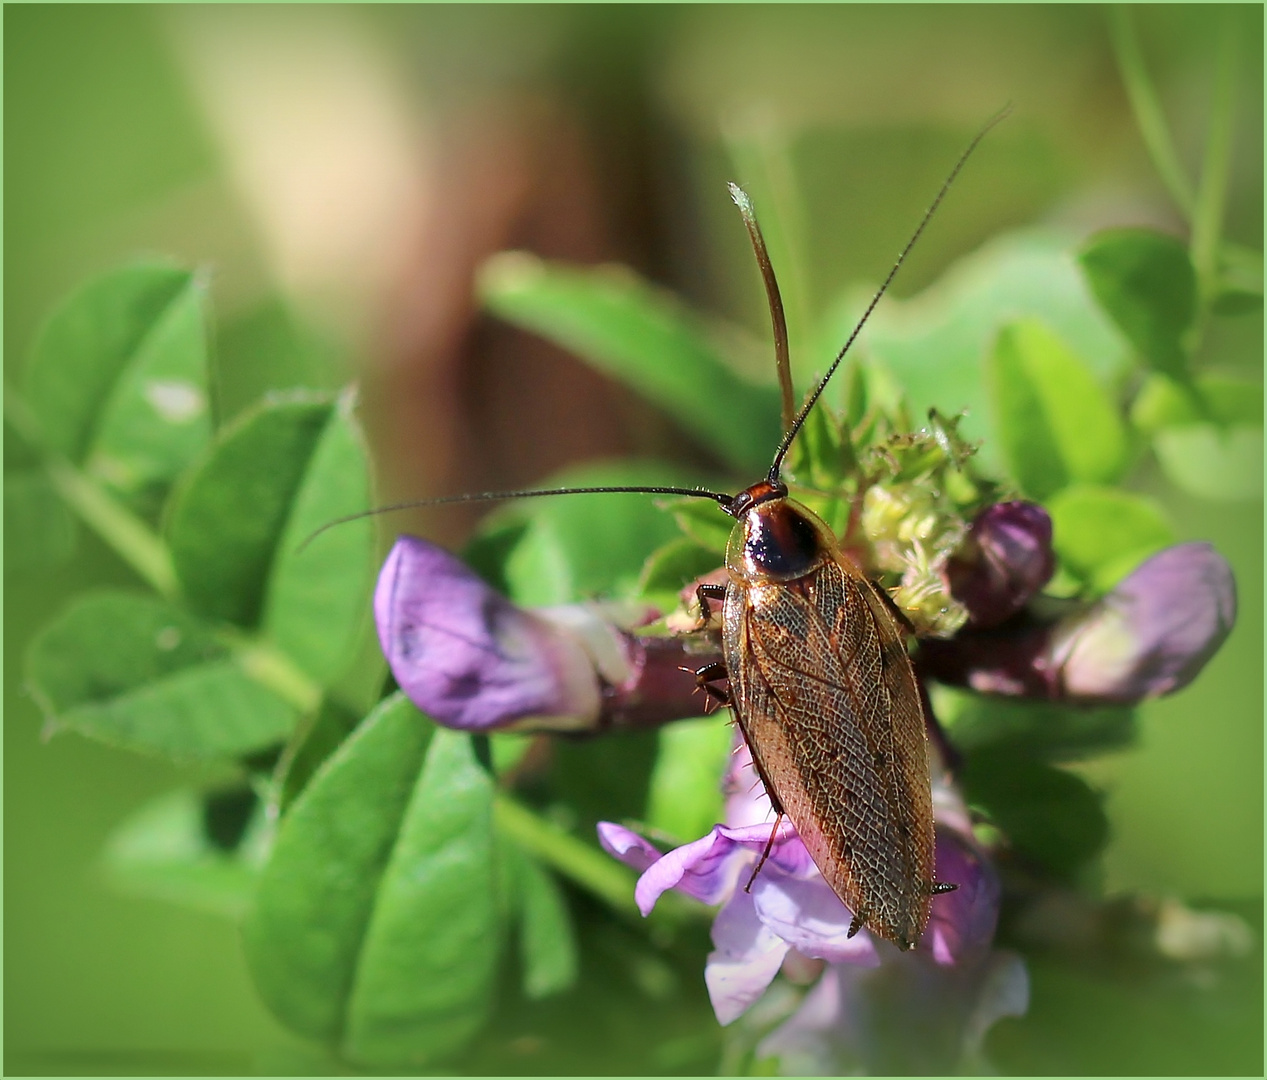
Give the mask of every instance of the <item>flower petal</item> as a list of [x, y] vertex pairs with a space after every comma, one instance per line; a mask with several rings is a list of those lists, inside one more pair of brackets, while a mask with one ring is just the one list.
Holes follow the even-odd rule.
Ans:
[[639, 880], [635, 889], [635, 900], [644, 916], [650, 913], [661, 894], [672, 887], [708, 904], [719, 903], [734, 886], [742, 859], [735, 858], [746, 850], [724, 834], [725, 830], [718, 826], [698, 840], [670, 851], [647, 869]]
[[416, 705], [438, 722], [456, 728], [481, 731], [503, 728], [529, 717], [554, 717], [556, 728], [590, 727], [600, 714], [600, 691], [593, 665], [584, 648], [563, 631], [508, 602], [451, 553], [416, 537], [400, 536], [381, 570], [374, 600], [375, 619], [384, 653], [399, 685]]
[[1187, 543], [1168, 548], [1145, 561], [1088, 612], [1057, 628], [1052, 647], [1053, 664], [1059, 667], [1065, 696], [1085, 702], [1131, 702], [1175, 691], [1191, 682], [1232, 630], [1236, 615], [1235, 583], [1230, 566], [1208, 543]]
[[598, 822], [597, 831], [601, 846], [610, 854], [629, 865], [640, 873], [644, 872], [662, 857], [662, 853], [649, 842], [635, 832], [617, 824], [609, 822]]
[[757, 916], [751, 896], [738, 889], [714, 919], [712, 937], [717, 949], [707, 957], [705, 981], [719, 1024], [727, 1025], [736, 1019], [760, 998], [778, 971], [789, 948], [788, 944], [767, 928]]
[[880, 959], [871, 936], [863, 930], [851, 938], [847, 937], [852, 915], [820, 875], [803, 880], [764, 868], [751, 889], [757, 916], [774, 933], [806, 956], [835, 963], [848, 963], [871, 967], [879, 965]]
[[994, 936], [1001, 899], [1001, 888], [997, 877], [989, 863], [972, 842], [950, 828], [939, 826], [936, 835], [935, 862], [937, 880], [956, 884], [958, 889], [933, 897], [929, 925], [920, 946], [930, 951], [937, 964], [952, 965], [976, 957], [989, 948]]

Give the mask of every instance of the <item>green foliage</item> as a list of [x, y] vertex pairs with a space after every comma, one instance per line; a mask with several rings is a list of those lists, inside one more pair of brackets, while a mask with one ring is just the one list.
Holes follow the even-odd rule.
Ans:
[[1010, 472], [1027, 495], [1042, 500], [1071, 482], [1110, 483], [1120, 478], [1127, 465], [1128, 445], [1125, 429], [1114, 403], [1083, 362], [1039, 321], [1027, 320], [1011, 324], [1001, 331], [990, 358], [990, 379], [1000, 441]]
[[165, 601], [125, 593], [96, 593], [83, 596], [34, 640], [28, 662], [28, 682], [54, 728], [67, 728], [117, 746], [181, 758], [230, 756], [259, 749], [283, 738], [297, 718], [292, 705], [249, 676], [209, 624]]
[[777, 390], [747, 383], [737, 375], [702, 318], [686, 309], [677, 299], [651, 287], [625, 269], [584, 270], [546, 263], [522, 253], [504, 254], [485, 265], [480, 282], [481, 295], [488, 309], [509, 321], [540, 334], [573, 351], [600, 370], [634, 388], [745, 474], [759, 475], [767, 466], [779, 439]]
[[721, 779], [728, 765], [735, 733], [728, 713], [721, 710], [712, 716], [667, 726], [660, 731], [656, 764], [650, 780], [646, 816], [646, 823], [659, 833], [686, 843], [700, 836], [724, 819]]
[[5, 550], [5, 571], [10, 574], [63, 563], [71, 557], [76, 546], [77, 532], [75, 520], [46, 476], [37, 470], [16, 470], [5, 475], [4, 490]]
[[[31, 645], [25, 675], [53, 730], [70, 730], [114, 747], [209, 763], [229, 786], [207, 792], [185, 787], [148, 804], [112, 833], [101, 868], [116, 887], [242, 920], [247, 962], [263, 1000], [288, 1029], [322, 1044], [342, 1068], [391, 1071], [441, 1068], [496, 1015], [553, 1007], [607, 1022], [626, 991], [660, 1003], [686, 1000], [680, 972], [654, 950], [672, 945], [690, 959], [693, 991], [708, 943], [667, 897], [647, 937], [631, 929], [633, 874], [597, 850], [595, 820], [642, 820], [656, 839], [691, 841], [725, 816], [721, 788], [733, 735], [725, 714], [616, 738], [545, 743], [522, 736], [471, 737], [437, 728], [398, 693], [369, 708], [340, 689], [369, 633], [374, 524], [364, 519], [313, 533], [372, 504], [367, 456], [351, 393], [273, 392], [213, 430], [206, 293], [199, 274], [158, 262], [109, 272], [75, 292], [48, 320], [6, 418], [30, 452], [5, 486], [9, 566], [55, 564], [72, 554], [77, 519], [104, 540], [154, 592], [86, 592], [73, 597]], [[1176, 537], [1158, 502], [1124, 485], [1148, 454], [1175, 486], [1208, 500], [1261, 496], [1262, 383], [1203, 367], [1202, 337], [1212, 319], [1262, 306], [1261, 256], [1220, 242], [1213, 263], [1152, 230], [1122, 228], [1084, 242], [1026, 232], [988, 244], [924, 294], [880, 314], [791, 446], [784, 477], [922, 633], [953, 637], [967, 616], [946, 586], [945, 568], [981, 508], [1018, 493], [1046, 503], [1066, 594], [1090, 599]], [[739, 375], [742, 335], [621, 269], [569, 267], [505, 253], [483, 267], [479, 290], [490, 312], [559, 344], [663, 410], [745, 483], [764, 475], [780, 435], [777, 391]], [[936, 709], [964, 762], [955, 779], [1025, 880], [1074, 885], [1091, 879], [1109, 827], [1099, 794], [1064, 765], [1131, 744], [1137, 729], [1132, 709], [1077, 709], [933, 688]], [[611, 494], [523, 501], [497, 510], [466, 548], [471, 566], [523, 606], [635, 597], [671, 611], [685, 583], [721, 565], [734, 522], [709, 501]], [[696, 485], [701, 479], [659, 462], [616, 462], [569, 470], [548, 486]], [[304, 354], [316, 348], [280, 309], [229, 332], [230, 350]], [[814, 358], [835, 354], [859, 307], [851, 294], [807, 332]], [[697, 1042], [645, 1060], [698, 1062]], [[518, 996], [503, 985], [517, 955]]]
[[125, 494], [172, 480], [204, 446], [211, 432], [207, 395], [207, 334], [203, 285], [192, 272], [164, 264], [142, 264], [102, 275], [73, 294], [50, 317], [41, 334], [27, 370], [25, 397], [39, 424], [45, 445], [82, 465], [107, 484]]
[[1047, 508], [1053, 523], [1053, 545], [1062, 565], [1080, 578], [1093, 582], [1098, 591], [1105, 590], [1152, 554], [1175, 542], [1174, 532], [1157, 502], [1151, 498], [1119, 489], [1089, 485], [1075, 485], [1064, 489], [1048, 501]]
[[1108, 837], [1108, 823], [1100, 798], [1081, 777], [1040, 760], [1017, 754], [1014, 746], [982, 748], [969, 756], [960, 778], [966, 799], [985, 814], [987, 821], [1001, 829], [1018, 856], [1032, 867], [1064, 880], [1072, 880], [1078, 870], [1100, 851]]
[[1186, 339], [1197, 313], [1197, 278], [1185, 246], [1177, 239], [1145, 228], [1107, 230], [1091, 238], [1078, 256], [1096, 298], [1148, 365], [1171, 376], [1183, 376], [1187, 371]]

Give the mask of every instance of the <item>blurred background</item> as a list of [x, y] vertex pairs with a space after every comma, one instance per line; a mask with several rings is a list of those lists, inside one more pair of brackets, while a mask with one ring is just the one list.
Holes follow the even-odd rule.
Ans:
[[[747, 241], [724, 189], [735, 178], [779, 214], [777, 261], [802, 378], [826, 362], [797, 336], [856, 286], [880, 281], [961, 148], [985, 119], [1010, 100], [1015, 114], [990, 136], [894, 285], [895, 298], [914, 296], [993, 236], [1039, 224], [1077, 241], [1101, 226], [1143, 223], [1184, 234], [1137, 130], [1113, 55], [1105, 9], [1088, 6], [701, 6], [153, 7], [56, 5], [5, 8], [5, 380], [18, 383], [35, 333], [51, 305], [83, 279], [140, 253], [160, 253], [209, 269], [216, 320], [214, 408], [223, 422], [271, 387], [336, 387], [358, 378], [383, 500], [531, 484], [564, 465], [626, 454], [663, 458], [704, 474], [717, 465], [687, 431], [558, 349], [479, 312], [475, 270], [493, 252], [516, 248], [579, 263], [619, 262], [765, 339], [769, 320]], [[95, 868], [104, 837], [136, 806], [194, 774], [66, 736], [43, 742], [39, 711], [21, 688], [22, 655], [33, 631], [85, 584], [132, 584], [129, 570], [88, 536], [70, 569], [5, 571], [5, 1065], [8, 1072], [231, 1073], [268, 1067], [294, 1044], [255, 997], [230, 923], [107, 891]], [[1105, 889], [1257, 905], [1262, 892], [1262, 503], [1207, 502], [1178, 494], [1144, 471], [1135, 483], [1163, 499], [1181, 538], [1211, 539], [1236, 567], [1241, 603], [1239, 627], [1194, 688], [1144, 708], [1140, 745], [1083, 768], [1107, 794], [1115, 833], [1105, 861]], [[1169, 4], [1130, 10], [1188, 175], [1195, 177], [1206, 137], [1220, 19], [1233, 19], [1241, 45], [1225, 235], [1258, 250], [1263, 236], [1261, 8]], [[1090, 1030], [1090, 1057], [1052, 1037], [1044, 1058], [1012, 1049], [1017, 1071], [1111, 1071], [1114, 1034]], [[1261, 314], [1243, 318], [1209, 344], [1224, 365], [1261, 370]], [[454, 545], [467, 536], [475, 517], [453, 509], [392, 522]], [[1032, 1030], [1059, 1032], [1067, 1003], [1036, 974]], [[5, 428], [6, 462], [24, 454]]]

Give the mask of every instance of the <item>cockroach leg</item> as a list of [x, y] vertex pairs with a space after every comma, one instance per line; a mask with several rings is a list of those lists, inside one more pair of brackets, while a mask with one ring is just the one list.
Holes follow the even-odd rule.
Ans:
[[725, 664], [721, 662], [714, 662], [694, 671], [697, 690], [702, 689], [714, 700], [723, 706], [732, 706], [732, 699], [728, 690], [711, 684], [717, 680], [728, 678], [728, 671]]
[[699, 629], [706, 627], [711, 619], [712, 609], [709, 600], [724, 601], [726, 592], [726, 586], [721, 584], [702, 583], [697, 585], [696, 592], [697, 601], [700, 609], [700, 616], [701, 620]]
[[750, 892], [752, 885], [761, 869], [771, 852], [773, 844], [783, 817], [783, 812], [779, 810], [764, 850], [745, 887], [745, 892]]

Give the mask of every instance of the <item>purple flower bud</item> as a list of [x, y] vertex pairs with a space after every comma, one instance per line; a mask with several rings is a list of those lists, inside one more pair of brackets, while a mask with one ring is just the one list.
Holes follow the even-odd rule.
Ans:
[[978, 515], [959, 549], [946, 563], [945, 578], [953, 597], [965, 606], [974, 627], [987, 628], [999, 625], [1018, 612], [1051, 578], [1055, 568], [1051, 519], [1043, 507], [1024, 501], [1011, 501], [990, 506]]
[[1126, 703], [1170, 693], [1190, 683], [1219, 648], [1232, 629], [1236, 615], [1235, 581], [1229, 564], [1209, 543], [1195, 542], [1170, 547], [1147, 560], [1083, 615], [1057, 623], [1048, 651], [1052, 667], [1059, 672], [1063, 695], [1077, 701]]
[[1128, 704], [1175, 691], [1190, 683], [1225, 640], [1236, 619], [1235, 581], [1227, 562], [1207, 543], [1194, 542], [1171, 547], [1148, 559], [1100, 600], [1052, 622], [1033, 620], [988, 630], [969, 629], [951, 641], [924, 641], [916, 660], [920, 673], [950, 684], [965, 685], [982, 692], [1085, 704]]
[[721, 658], [713, 640], [640, 637], [627, 631], [656, 613], [643, 605], [593, 603], [525, 611], [504, 598], [449, 552], [417, 537], [400, 536], [380, 572], [373, 605], [381, 646], [395, 678], [407, 696], [438, 723], [466, 730], [591, 730], [656, 725], [706, 712], [708, 697], [697, 692], [692, 670]]

